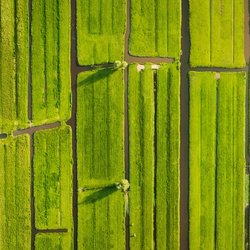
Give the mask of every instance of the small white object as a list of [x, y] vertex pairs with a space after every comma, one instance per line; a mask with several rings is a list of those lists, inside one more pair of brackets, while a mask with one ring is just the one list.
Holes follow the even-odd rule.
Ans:
[[140, 64], [138, 64], [137, 67], [138, 72], [140, 72], [140, 71], [145, 69], [145, 66]]
[[154, 70], [158, 70], [160, 67], [160, 65], [154, 64], [152, 66], [153, 71]]
[[216, 73], [215, 75], [215, 79], [218, 80], [220, 79], [220, 73]]

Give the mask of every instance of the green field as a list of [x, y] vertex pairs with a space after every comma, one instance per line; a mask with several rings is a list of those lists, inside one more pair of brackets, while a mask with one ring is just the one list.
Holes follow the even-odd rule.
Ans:
[[35, 249], [38, 250], [73, 250], [73, 242], [72, 242], [70, 234], [66, 233], [50, 233], [44, 234], [40, 233], [36, 235], [35, 242]]
[[191, 49], [190, 62], [193, 67], [200, 66], [209, 66], [233, 68], [245, 67], [244, 50], [244, 0], [232, 1], [225, 0], [215, 1], [189, 0], [190, 10], [190, 31]]
[[32, 39], [31, 43], [32, 49], [32, 123], [35, 125], [54, 122], [60, 120], [64, 121], [69, 119], [71, 115], [71, 84], [70, 61], [70, 22], [71, 18], [70, 5], [70, 0], [53, 0], [49, 1], [43, 0], [32, 1], [32, 16], [31, 31]]
[[[154, 230], [156, 231], [156, 241], [159, 249], [179, 249], [179, 143], [180, 145], [179, 136], [179, 88], [180, 84], [178, 64], [161, 65], [159, 70], [154, 71], [151, 64], [146, 64], [144, 70], [138, 71], [138, 64], [132, 64], [129, 68], [129, 143], [129, 157], [131, 190], [130, 195], [130, 222], [132, 226], [130, 227], [131, 235], [135, 234], [137, 236], [130, 239], [130, 245], [131, 249], [154, 249]], [[154, 92], [154, 74], [156, 74], [157, 84], [157, 99], [155, 99]], [[154, 229], [154, 203], [156, 206], [156, 228]], [[157, 141], [156, 152], [154, 149], [155, 140]], [[157, 134], [155, 134], [155, 125], [157, 129]], [[156, 187], [154, 181], [156, 177]]]
[[124, 46], [126, 14], [126, 0], [84, 0], [77, 0], [77, 53], [78, 63], [81, 65], [88, 65], [105, 63], [109, 62], [113, 62], [117, 60], [123, 60], [124, 54]]
[[22, 136], [14, 137], [9, 137], [6, 139], [0, 141], [0, 181], [1, 185], [0, 192], [0, 249], [13, 250], [18, 250], [22, 249], [29, 250], [31, 245], [31, 223], [30, 192], [30, 151], [29, 138], [26, 134]]
[[180, 203], [180, 126], [180, 73], [178, 64], [161, 65], [161, 66], [157, 72], [157, 102], [156, 106], [157, 110], [156, 117], [157, 141], [156, 164], [156, 229], [156, 237], [157, 249], [165, 249], [178, 250], [180, 247], [180, 221], [179, 217]]
[[149, 57], [168, 57], [179, 58], [181, 53], [181, 0], [147, 0], [141, 1], [135, 0], [131, 0], [131, 29], [129, 43], [129, 53], [136, 56]]
[[250, 137], [250, 84], [245, 83], [249, 77], [250, 35], [250, 13], [245, 0], [64, 0], [0, 0], [0, 250], [128, 250], [177, 250], [181, 249], [200, 250], [242, 250], [250, 247], [249, 177]]
[[34, 186], [35, 208], [35, 224], [37, 229], [57, 229], [62, 228], [71, 230], [73, 221], [72, 214], [72, 158], [71, 145], [72, 141], [71, 128], [68, 126], [63, 126], [58, 128], [41, 131], [36, 132], [34, 136], [34, 156], [33, 160], [34, 172]]
[[77, 86], [77, 162], [78, 184], [78, 188], [98, 188], [82, 192], [78, 192], [78, 249], [125, 249], [125, 226], [124, 222], [125, 214], [123, 193], [114, 187], [106, 187], [109, 185], [124, 179], [124, 96], [123, 70], [102, 69], [98, 70], [85, 72], [78, 75]]
[[228, 247], [235, 249], [244, 249], [244, 220], [245, 158], [244, 154], [245, 130], [245, 73], [190, 72], [190, 128], [189, 132], [190, 138], [189, 144], [190, 146], [189, 157], [190, 171], [189, 210], [190, 224], [189, 235], [190, 249], [228, 249]]
[[15, 129], [28, 127], [28, 68], [29, 58], [28, 47], [29, 43], [28, 28], [28, 2], [24, 0], [19, 1], [15, 0], [10, 1], [0, 1], [0, 63], [1, 67], [0, 72], [0, 133], [9, 132]]

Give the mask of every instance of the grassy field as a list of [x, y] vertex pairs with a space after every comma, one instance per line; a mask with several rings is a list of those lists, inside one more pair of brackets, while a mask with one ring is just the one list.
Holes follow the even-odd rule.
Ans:
[[205, 66], [228, 67], [233, 68], [245, 66], [244, 51], [244, 0], [233, 1], [215, 1], [189, 0], [190, 8], [190, 25], [191, 47], [190, 63], [193, 67], [200, 66]]
[[180, 222], [179, 218], [180, 200], [180, 117], [180, 73], [178, 64], [166, 64], [161, 66], [157, 73], [157, 101], [156, 106], [157, 110], [156, 117], [157, 148], [156, 157], [156, 237], [157, 249], [161, 249], [178, 250], [180, 247]]
[[78, 74], [77, 87], [77, 160], [78, 185], [79, 189], [84, 188], [91, 189], [82, 192], [78, 192], [78, 249], [125, 249], [125, 230], [124, 223], [125, 214], [123, 193], [115, 188], [113, 184], [124, 178], [124, 94], [123, 71], [110, 69], [100, 69], [93, 71], [86, 72]]
[[40, 233], [36, 235], [35, 242], [35, 249], [38, 250], [62, 250], [73, 250], [73, 243], [70, 234], [66, 233], [50, 233], [44, 234]]
[[109, 62], [113, 62], [117, 60], [123, 60], [124, 54], [124, 44], [126, 17], [126, 0], [85, 0], [87, 1], [77, 0], [77, 51], [78, 63], [81, 65], [86, 65], [99, 64]]
[[28, 126], [28, 65], [29, 61], [28, 48], [29, 43], [28, 28], [28, 24], [29, 20], [28, 15], [28, 3], [24, 0], [19, 1], [15, 0], [10, 1], [0, 1], [0, 40], [1, 38], [0, 46], [0, 63], [1, 67], [0, 72], [0, 133], [7, 132], [17, 128], [23, 128]]
[[190, 231], [189, 235], [190, 249], [229, 249], [244, 249], [244, 185], [245, 179], [244, 175], [245, 169], [244, 149], [245, 133], [245, 73], [236, 73], [190, 72], [190, 150], [189, 154], [190, 174], [189, 208], [190, 218]]
[[34, 185], [35, 207], [35, 224], [37, 229], [57, 229], [62, 228], [71, 230], [73, 221], [72, 212], [72, 157], [71, 146], [72, 138], [70, 126], [61, 126], [63, 127], [36, 132], [34, 136], [34, 156], [33, 160], [34, 172]]
[[53, 0], [49, 1], [43, 0], [32, 1], [32, 22], [31, 29], [32, 39], [31, 43], [32, 49], [32, 123], [36, 125], [53, 122], [60, 120], [64, 121], [70, 118], [71, 112], [71, 84], [70, 61], [70, 22], [71, 18], [70, 5], [70, 0]]
[[[156, 242], [159, 249], [179, 249], [179, 142], [179, 103], [179, 87], [180, 82], [177, 64], [161, 65], [159, 70], [153, 72], [151, 64], [146, 64], [144, 70], [138, 71], [138, 64], [132, 64], [129, 68], [129, 143], [129, 157], [131, 190], [130, 195], [130, 219], [132, 225], [130, 229], [131, 233], [137, 235], [131, 239], [130, 244], [131, 249], [154, 249], [154, 230], [156, 231]], [[154, 229], [154, 203], [156, 206], [156, 228]], [[157, 95], [155, 100], [154, 91], [155, 86], [157, 89]], [[157, 151], [154, 151], [154, 144], [157, 143]], [[155, 134], [155, 125], [157, 129], [157, 134]], [[156, 187], [153, 179], [156, 178]], [[154, 86], [155, 79], [158, 83]]]
[[1, 185], [0, 194], [0, 249], [15, 250], [25, 249], [29, 250], [31, 245], [31, 223], [30, 192], [30, 154], [29, 137], [25, 135], [17, 137], [9, 137], [8, 139], [0, 140], [0, 181]]
[[146, 1], [131, 0], [131, 30], [129, 44], [129, 51], [131, 55], [146, 57], [144, 56], [153, 57], [170, 57], [179, 58], [181, 53], [181, 0], [144, 0]]

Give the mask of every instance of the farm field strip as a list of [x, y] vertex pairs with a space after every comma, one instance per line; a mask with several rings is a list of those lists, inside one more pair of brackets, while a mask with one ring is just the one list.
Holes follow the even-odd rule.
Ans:
[[28, 12], [28, 2], [24, 0], [19, 1], [15, 0], [10, 1], [0, 1], [0, 8], [0, 65], [1, 63], [0, 75], [0, 133], [7, 133], [16, 128], [24, 128], [29, 126], [28, 121], [28, 67], [29, 63], [28, 50], [29, 39], [28, 34], [28, 25], [29, 21]]
[[34, 174], [34, 193], [35, 215], [35, 224], [37, 229], [57, 229], [64, 228], [70, 231], [73, 227], [72, 206], [72, 164], [73, 164], [71, 147], [72, 139], [71, 128], [68, 126], [62, 126], [62, 127], [35, 132], [34, 137], [34, 156], [33, 160]]
[[124, 93], [123, 70], [105, 69], [96, 70], [80, 73], [77, 80], [77, 158], [78, 194], [78, 249], [125, 249], [125, 198], [123, 193], [116, 188], [114, 184], [124, 179], [124, 110]]
[[25, 249], [30, 249], [31, 243], [31, 219], [30, 196], [30, 155], [29, 136], [25, 135], [15, 137], [10, 137], [0, 140], [0, 181], [1, 185], [0, 194], [0, 249], [14, 250]]
[[74, 248], [72, 238], [70, 234], [68, 233], [50, 233], [44, 234], [40, 233], [36, 235], [35, 242], [35, 249], [38, 250], [52, 249], [55, 250], [59, 249], [64, 250], [73, 250]]
[[244, 214], [245, 162], [244, 156], [245, 126], [245, 73], [190, 72], [190, 146], [189, 158], [190, 170], [189, 212], [190, 220], [190, 228], [189, 233], [191, 249], [225, 249], [229, 246], [235, 249], [244, 249]]
[[85, 0], [87, 1], [77, 0], [77, 53], [78, 63], [81, 65], [86, 65], [99, 64], [118, 60], [122, 61], [124, 56], [124, 39], [125, 35], [126, 13], [126, 0]]
[[[131, 186], [130, 199], [130, 233], [137, 236], [130, 239], [130, 249], [154, 249], [154, 236], [158, 247], [173, 249], [179, 249], [179, 146], [180, 142], [179, 119], [180, 106], [179, 93], [180, 84], [178, 64], [162, 64], [158, 70], [154, 71], [151, 64], [146, 64], [143, 70], [139, 71], [137, 63], [129, 66], [128, 78], [129, 132], [129, 148], [130, 182]], [[157, 91], [155, 100], [154, 88], [155, 74], [157, 79], [156, 87]], [[156, 222], [154, 222], [154, 203], [156, 203]], [[155, 139], [157, 143], [157, 152], [154, 151]], [[157, 134], [155, 135], [155, 126], [157, 126]], [[156, 187], [154, 186], [155, 182], [156, 177]], [[154, 235], [154, 230], [156, 230], [156, 234]], [[155, 164], [155, 156], [156, 158], [156, 167]], [[156, 188], [156, 195], [154, 192]]]
[[32, 60], [31, 64], [32, 70], [32, 123], [36, 125], [54, 122], [60, 120], [64, 121], [69, 119], [71, 115], [71, 84], [70, 61], [70, 27], [71, 23], [70, 20], [71, 16], [70, 11], [70, 0], [64, 0], [60, 1], [54, 0], [50, 1], [42, 0], [32, 1], [32, 14], [31, 31], [32, 39], [31, 43], [32, 49]]
[[181, 0], [144, 0], [146, 1], [131, 0], [131, 30], [129, 40], [129, 53], [134, 56], [161, 57], [168, 57], [179, 58], [181, 54]]
[[190, 8], [190, 29], [191, 49], [190, 62], [192, 67], [203, 66], [225, 67], [230, 68], [240, 68], [245, 66], [244, 51], [244, 0], [229, 0], [215, 1], [189, 0]]
[[[2, 65], [0, 72], [0, 97], [1, 101], [0, 106], [0, 133], [9, 133], [14, 130], [60, 121], [65, 121], [69, 119], [71, 115], [71, 84], [70, 61], [70, 0], [55, 1], [38, 0], [32, 2], [32, 17], [29, 17], [29, 9], [28, 2], [23, 0], [21, 1], [13, 0], [11, 1], [2, 1], [0, 4], [1, 8], [0, 12], [1, 16], [0, 21], [0, 46], [1, 50], [0, 55], [0, 61]], [[29, 57], [29, 46], [32, 46], [31, 52], [32, 84], [31, 88], [32, 112], [32, 116], [31, 121], [28, 113]], [[32, 40], [29, 39], [29, 22], [32, 21], [31, 30]]]

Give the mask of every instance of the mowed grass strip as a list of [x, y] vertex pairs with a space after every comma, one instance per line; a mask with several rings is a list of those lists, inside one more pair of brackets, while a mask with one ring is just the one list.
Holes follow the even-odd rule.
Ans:
[[158, 249], [179, 249], [180, 245], [179, 207], [180, 205], [180, 180], [179, 182], [180, 174], [180, 102], [180, 72], [178, 64], [161, 64], [159, 69], [157, 71], [157, 82], [156, 125], [157, 150], [156, 153], [156, 230], [156, 243]]
[[88, 65], [112, 62], [118, 60], [122, 61], [124, 57], [124, 42], [125, 34], [126, 12], [126, 0], [77, 0], [77, 51], [78, 63], [81, 65]]
[[219, 1], [215, 1], [189, 0], [190, 10], [190, 29], [191, 49], [190, 62], [193, 67], [200, 66], [211, 66], [220, 67], [239, 68], [245, 66], [244, 51], [244, 0], [237, 0], [229, 1], [225, 0]]
[[208, 73], [190, 72], [190, 150], [189, 154], [190, 158], [190, 190], [189, 194], [190, 230], [190, 248], [195, 249], [244, 249], [244, 199], [245, 179], [244, 175], [245, 169], [244, 147], [245, 119], [245, 73], [222, 73], [206, 72]]
[[52, 250], [59, 250], [57, 249], [64, 250], [72, 250], [73, 248], [73, 242], [70, 234], [68, 233], [37, 233], [35, 237], [35, 249], [38, 250], [43, 250], [47, 249]]
[[32, 1], [32, 18], [31, 31], [32, 39], [31, 43], [32, 47], [32, 123], [36, 125], [58, 121], [64, 121], [70, 118], [71, 112], [71, 87], [70, 64], [70, 38], [71, 16], [70, 12], [71, 8], [70, 0], [64, 0], [60, 1], [56, 0], [49, 1], [45, 0]]
[[29, 21], [28, 14], [28, 5], [27, 1], [21, 0], [22, 1], [14, 0], [9, 1], [1, 1], [0, 6], [0, 62], [1, 66], [0, 73], [0, 133], [9, 132], [15, 129], [28, 127], [28, 73], [29, 55], [28, 51], [29, 41], [28, 32], [29, 30], [28, 25]]
[[168, 57], [179, 58], [181, 53], [181, 0], [144, 0], [146, 1], [131, 0], [131, 30], [129, 42], [129, 53], [136, 56], [159, 57]]
[[31, 224], [30, 191], [30, 152], [29, 137], [26, 135], [15, 137], [9, 137], [6, 139], [0, 140], [0, 181], [1, 185], [0, 194], [0, 249], [12, 250], [27, 249], [31, 249]]
[[130, 224], [132, 225], [130, 228], [130, 234], [137, 237], [130, 237], [130, 249], [154, 249], [154, 217], [153, 213], [154, 209], [154, 114], [154, 75], [151, 64], [146, 64], [144, 70], [138, 71], [136, 63], [129, 66], [129, 77], [128, 94], [129, 116], [129, 155], [130, 177]]
[[62, 126], [62, 127], [36, 132], [34, 135], [34, 156], [33, 160], [34, 172], [34, 185], [35, 207], [35, 224], [37, 229], [57, 229], [64, 228], [70, 230], [72, 227], [72, 151], [72, 139], [71, 128], [68, 126]]
[[125, 220], [124, 197], [122, 192], [112, 185], [124, 178], [124, 83], [122, 70], [106, 69], [101, 69], [93, 71], [86, 72], [78, 74], [77, 87], [77, 167], [78, 183], [79, 191], [82, 187], [91, 189], [78, 192], [78, 249], [125, 249]]
[[216, 175], [216, 87], [216, 77], [215, 73], [209, 72], [190, 72], [190, 96], [189, 133], [190, 137], [189, 142], [189, 170], [190, 168], [189, 177], [189, 204], [189, 223], [190, 225], [189, 242], [190, 249], [214, 249], [215, 214], [215, 197]]

